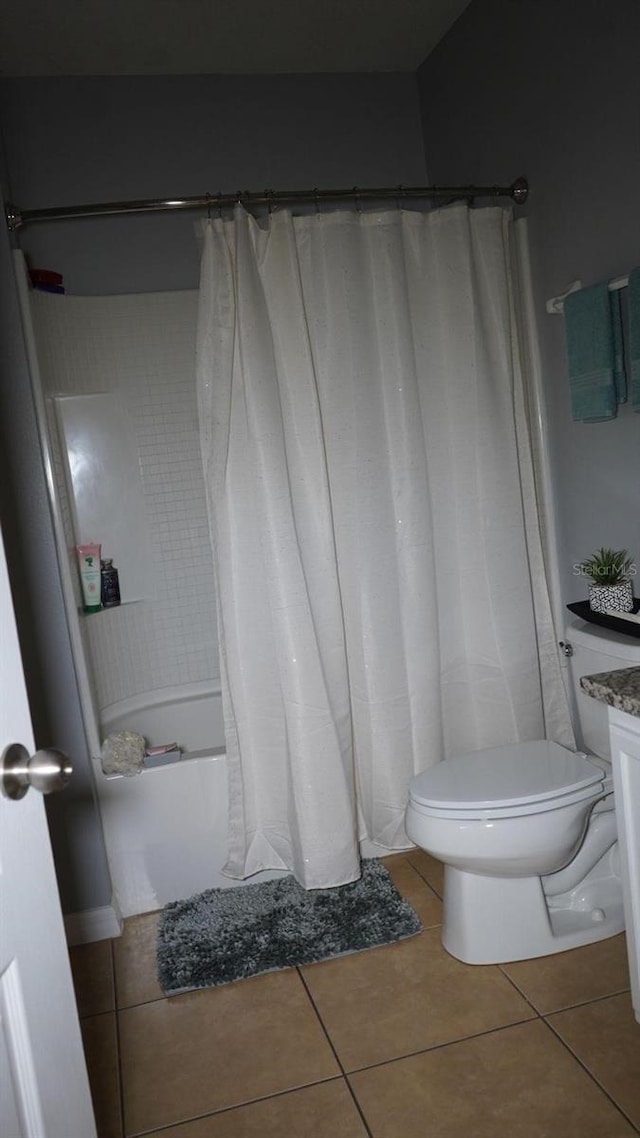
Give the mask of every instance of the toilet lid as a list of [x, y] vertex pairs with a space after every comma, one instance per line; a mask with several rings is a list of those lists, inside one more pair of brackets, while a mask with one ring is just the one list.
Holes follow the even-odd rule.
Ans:
[[410, 796], [415, 802], [434, 808], [460, 810], [495, 809], [550, 800], [602, 781], [604, 776], [602, 771], [584, 757], [550, 741], [531, 741], [472, 753], [450, 758], [419, 774], [411, 781]]

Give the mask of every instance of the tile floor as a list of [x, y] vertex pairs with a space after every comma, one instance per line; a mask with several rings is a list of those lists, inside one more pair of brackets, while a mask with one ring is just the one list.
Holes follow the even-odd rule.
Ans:
[[100, 1138], [373, 1138], [619, 1138], [640, 1133], [640, 1027], [632, 1016], [623, 936], [553, 957], [502, 966], [467, 967], [446, 954], [440, 944], [442, 866], [419, 850], [385, 860], [399, 890], [419, 912], [425, 931], [396, 945], [167, 999], [155, 979], [155, 914], [129, 919], [122, 938], [71, 949], [72, 963]]

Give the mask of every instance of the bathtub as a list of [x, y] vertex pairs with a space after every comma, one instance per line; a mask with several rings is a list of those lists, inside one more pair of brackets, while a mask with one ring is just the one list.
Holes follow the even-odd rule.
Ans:
[[[227, 832], [227, 773], [220, 691], [205, 684], [192, 684], [143, 694], [105, 708], [100, 715], [102, 737], [126, 728], [141, 733], [150, 747], [177, 741], [182, 750], [182, 758], [168, 765], [146, 768], [136, 777], [105, 776], [98, 758], [93, 759], [95, 781], [115, 898], [123, 918], [158, 909], [170, 901], [186, 898], [206, 888], [235, 886], [242, 883], [221, 874], [226, 858]], [[282, 876], [281, 872], [271, 871], [252, 876], [250, 883]]]
[[[104, 775], [99, 758], [93, 760], [96, 787], [115, 899], [122, 917], [154, 911], [171, 901], [187, 898], [207, 888], [237, 886], [282, 877], [283, 871], [271, 870], [256, 874], [244, 882], [227, 877], [221, 872], [227, 856], [227, 770], [220, 689], [200, 683], [145, 693], [104, 708], [100, 716], [101, 739], [124, 728], [142, 733], [150, 747], [177, 741], [183, 756], [168, 765], [146, 768], [136, 776]], [[362, 858], [379, 857], [396, 852], [364, 840], [359, 844]]]

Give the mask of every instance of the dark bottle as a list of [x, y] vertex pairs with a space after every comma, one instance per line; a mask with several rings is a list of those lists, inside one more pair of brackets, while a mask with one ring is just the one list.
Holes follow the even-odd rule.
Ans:
[[112, 559], [105, 559], [101, 561], [101, 603], [104, 608], [119, 606], [121, 602], [120, 594], [118, 570], [114, 568]]

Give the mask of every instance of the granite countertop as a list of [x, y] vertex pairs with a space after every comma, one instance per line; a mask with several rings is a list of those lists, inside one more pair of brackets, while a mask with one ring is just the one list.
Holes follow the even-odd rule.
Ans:
[[600, 673], [581, 677], [580, 684], [583, 690], [592, 697], [629, 714], [640, 717], [640, 667], [634, 666], [629, 668]]

